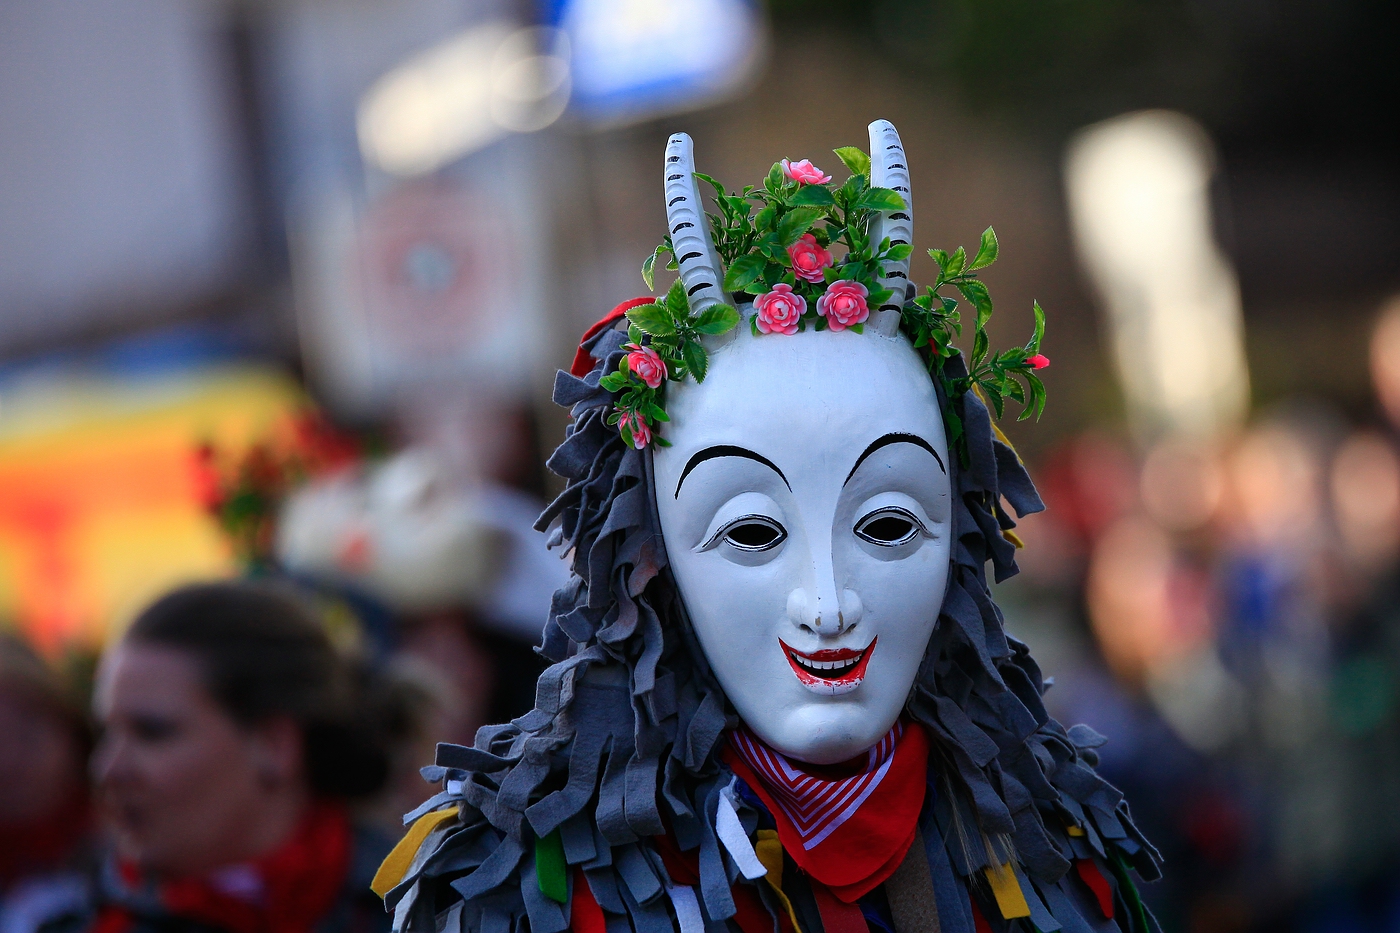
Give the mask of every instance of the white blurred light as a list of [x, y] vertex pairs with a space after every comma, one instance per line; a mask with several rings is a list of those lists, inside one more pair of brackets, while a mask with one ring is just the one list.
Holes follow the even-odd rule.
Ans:
[[565, 0], [560, 5], [559, 25], [572, 39], [575, 90], [574, 107], [585, 118], [604, 125], [632, 122], [682, 110], [709, 105], [738, 92], [756, 77], [766, 50], [766, 25], [758, 5], [748, 0]]
[[362, 97], [357, 118], [361, 150], [367, 161], [393, 174], [409, 176], [428, 173], [486, 146], [506, 133], [539, 131], [557, 120], [567, 106], [570, 92], [570, 70], [567, 38], [557, 30], [542, 28], [517, 29], [505, 22], [477, 26], [417, 55], [380, 78]]
[[1248, 388], [1238, 285], [1230, 265], [1213, 239], [1208, 189], [1215, 159], [1205, 131], [1185, 115], [1164, 111], [1147, 111], [1116, 118], [1082, 130], [1068, 148], [1065, 172], [1072, 225], [1080, 257], [1107, 306], [1116, 358], [1135, 428], [1146, 438], [1165, 431], [1209, 435], [1238, 424], [1247, 410]]

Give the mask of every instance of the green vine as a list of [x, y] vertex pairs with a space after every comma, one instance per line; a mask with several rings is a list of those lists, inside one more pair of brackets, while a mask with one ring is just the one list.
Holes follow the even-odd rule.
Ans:
[[[714, 248], [724, 267], [723, 289], [741, 300], [759, 300], [782, 285], [806, 304], [795, 328], [825, 330], [829, 324], [817, 302], [836, 281], [859, 283], [865, 304], [856, 306], [862, 317], [842, 319], [845, 328], [862, 333], [864, 316], [895, 296], [879, 283], [886, 263], [907, 260], [913, 248], [884, 238], [877, 244], [870, 243], [870, 225], [879, 213], [905, 209], [904, 199], [892, 189], [870, 185], [870, 157], [856, 147], [833, 150], [851, 174], [839, 187], [807, 161], [788, 169], [785, 162], [775, 163], [761, 186], [749, 185], [733, 195], [709, 175], [696, 172], [694, 177], [712, 187], [717, 213], [707, 213]], [[902, 308], [900, 328], [924, 354], [931, 376], [940, 380], [948, 403], [949, 442], [967, 460], [966, 444], [956, 403], [970, 390], [982, 395], [1000, 420], [1008, 397], [1022, 405], [1021, 420], [1043, 413], [1046, 389], [1035, 372], [1049, 363], [1039, 352], [1045, 326], [1043, 310], [1034, 302], [1035, 330], [1029, 343], [992, 355], [985, 327], [994, 310], [988, 289], [975, 273], [997, 261], [999, 247], [994, 231], [988, 227], [971, 262], [962, 246], [953, 253], [929, 250], [940, 270], [936, 282]], [[728, 333], [741, 319], [736, 308], [718, 304], [695, 316], [679, 278], [663, 298], [628, 311], [628, 352], [599, 385], [617, 394], [610, 420], [630, 446], [641, 448], [651, 441], [668, 446], [653, 430], [668, 419], [663, 405], [666, 381], [704, 380], [709, 362], [700, 337]], [[950, 376], [943, 364], [958, 351], [952, 340], [963, 333], [958, 299], [942, 294], [951, 287], [976, 311], [966, 376]], [[657, 264], [676, 271], [675, 245], [667, 234], [643, 263], [642, 275], [652, 289]], [[752, 334], [760, 336], [759, 315], [749, 318]], [[800, 169], [803, 183], [791, 177]], [[805, 250], [805, 269], [798, 260]]]
[[[975, 273], [995, 263], [1000, 248], [993, 228], [984, 230], [977, 252], [970, 262], [961, 246], [951, 255], [940, 249], [928, 250], [940, 269], [937, 281], [904, 307], [900, 327], [918, 349], [926, 349], [930, 373], [941, 380], [950, 406], [970, 390], [977, 390], [1001, 419], [1007, 397], [1024, 406], [1018, 420], [1042, 416], [1046, 399], [1044, 383], [1035, 373], [1050, 361], [1039, 353], [1045, 326], [1045, 315], [1037, 300], [1033, 302], [1034, 330], [1028, 343], [992, 355], [986, 329], [994, 308], [988, 289]], [[963, 333], [958, 300], [940, 293], [951, 286], [975, 309], [972, 352], [968, 360], [967, 375], [954, 377], [944, 372], [944, 362], [958, 351], [951, 341]], [[961, 420], [954, 410], [947, 411], [950, 445], [957, 444], [966, 459]]]

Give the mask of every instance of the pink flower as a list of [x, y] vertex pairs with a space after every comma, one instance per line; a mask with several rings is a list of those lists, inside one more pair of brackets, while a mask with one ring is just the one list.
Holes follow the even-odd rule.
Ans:
[[784, 159], [781, 162], [785, 176], [801, 184], [825, 184], [831, 181], [831, 176], [825, 174], [806, 159], [794, 162]]
[[1043, 369], [1050, 364], [1050, 360], [1045, 355], [1037, 354], [1026, 359], [1026, 362], [1035, 370]]
[[634, 448], [641, 450], [652, 440], [652, 432], [645, 419], [638, 413], [625, 411], [620, 414], [618, 426], [620, 431], [624, 426], [630, 429]]
[[649, 387], [653, 389], [658, 388], [668, 375], [666, 364], [652, 348], [629, 344], [623, 349], [629, 349], [627, 363], [629, 370], [639, 378]]
[[758, 296], [754, 303], [757, 314], [757, 328], [765, 334], [776, 332], [791, 335], [796, 333], [799, 320], [807, 309], [806, 302], [803, 297], [793, 292], [792, 287], [784, 283], [778, 283], [771, 291]]
[[839, 331], [856, 324], [864, 323], [869, 318], [869, 308], [867, 303], [868, 289], [857, 281], [839, 280], [830, 285], [827, 290], [817, 301], [817, 313], [826, 317], [829, 328], [833, 331]]
[[818, 244], [814, 235], [809, 233], [803, 235], [798, 242], [788, 248], [795, 274], [799, 278], [812, 283], [821, 283], [824, 279], [823, 270], [833, 264], [832, 254]]

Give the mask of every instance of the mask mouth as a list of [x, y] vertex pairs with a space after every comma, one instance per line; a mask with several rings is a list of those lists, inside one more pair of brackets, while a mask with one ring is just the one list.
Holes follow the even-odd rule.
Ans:
[[869, 661], [878, 640], [878, 635], [869, 645], [861, 649], [842, 648], [838, 649], [823, 649], [811, 652], [801, 652], [788, 645], [780, 638], [779, 642], [796, 677], [803, 686], [819, 694], [831, 696], [843, 694], [855, 689], [863, 681]]

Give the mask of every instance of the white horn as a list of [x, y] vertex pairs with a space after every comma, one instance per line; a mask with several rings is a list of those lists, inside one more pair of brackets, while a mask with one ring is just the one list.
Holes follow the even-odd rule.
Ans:
[[667, 205], [667, 224], [679, 269], [679, 274], [688, 295], [692, 313], [697, 315], [718, 303], [732, 303], [723, 289], [723, 279], [719, 260], [713, 246], [695, 172], [691, 137], [678, 132], [670, 137], [666, 151], [665, 174], [665, 193]]
[[[902, 211], [880, 212], [871, 223], [870, 238], [872, 246], [877, 247], [885, 237], [889, 237], [892, 245], [912, 244], [912, 202], [909, 173], [904, 148], [895, 127], [889, 121], [877, 120], [869, 125], [871, 165], [871, 186], [891, 188], [905, 200], [905, 207]], [[894, 293], [871, 315], [870, 326], [874, 331], [885, 336], [892, 336], [897, 332], [908, 283], [909, 259], [885, 263], [881, 285]]]

